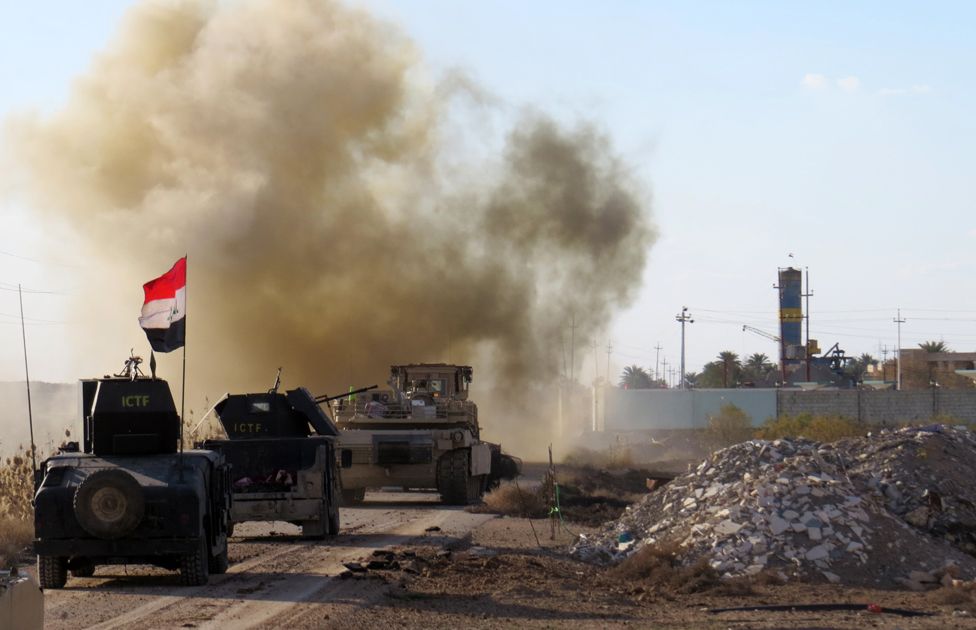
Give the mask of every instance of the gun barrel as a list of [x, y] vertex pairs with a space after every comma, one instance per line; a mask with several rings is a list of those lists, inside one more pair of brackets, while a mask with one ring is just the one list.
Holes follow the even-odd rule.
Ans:
[[315, 403], [321, 404], [342, 398], [344, 397], [366, 392], [378, 388], [378, 385], [373, 385], [357, 389], [341, 394], [332, 396], [324, 395], [318, 396], [314, 398]]

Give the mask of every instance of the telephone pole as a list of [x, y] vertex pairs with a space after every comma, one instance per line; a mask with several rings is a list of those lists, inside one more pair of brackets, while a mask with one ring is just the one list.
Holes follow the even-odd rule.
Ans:
[[663, 361], [663, 366], [662, 373], [663, 379], [665, 383], [666, 388], [670, 388], [670, 384], [667, 378], [668, 361], [666, 356]]
[[896, 390], [901, 390], [902, 383], [902, 379], [901, 375], [902, 371], [901, 340], [901, 324], [907, 321], [900, 316], [900, 307], [897, 311], [897, 316], [893, 321], [897, 326], [897, 349], [896, 369], [897, 367], [896, 375]]
[[653, 348], [656, 350], [655, 361], [655, 374], [654, 376], [655, 380], [660, 379], [658, 368], [659, 368], [659, 359], [660, 351], [662, 348], [659, 341], [658, 344]]
[[610, 377], [610, 360], [612, 352], [612, 341], [608, 339], [607, 352], [607, 382], [608, 386], [611, 382]]
[[695, 323], [691, 315], [688, 311], [688, 308], [683, 306], [680, 314], [675, 317], [676, 321], [680, 322], [681, 326], [681, 354], [679, 380], [679, 389], [685, 389], [685, 327], [686, 323]]

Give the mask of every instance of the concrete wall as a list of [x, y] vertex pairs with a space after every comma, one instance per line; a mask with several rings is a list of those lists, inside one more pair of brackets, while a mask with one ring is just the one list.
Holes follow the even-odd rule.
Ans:
[[593, 426], [595, 430], [618, 431], [701, 428], [707, 425], [707, 415], [716, 414], [724, 403], [732, 403], [749, 415], [757, 426], [773, 416], [807, 413], [817, 415], [841, 415], [867, 423], [877, 424], [927, 421], [937, 415], [949, 416], [961, 422], [976, 422], [976, 390], [883, 391], [865, 390], [820, 390], [816, 391], [759, 389], [633, 390], [606, 388], [596, 392]]
[[917, 390], [909, 391], [873, 390], [799, 391], [784, 390], [779, 392], [779, 414], [789, 414], [808, 413], [826, 415], [842, 415], [868, 423], [874, 424], [925, 421], [937, 415], [950, 416], [962, 422], [976, 422], [976, 390], [946, 390], [936, 389], [925, 391]]
[[732, 403], [747, 413], [757, 425], [776, 415], [776, 389], [719, 389], [673, 390], [625, 390], [614, 388], [608, 388], [598, 392], [598, 399], [602, 398], [605, 406], [597, 405], [598, 411], [605, 409], [605, 424], [602, 418], [597, 418], [596, 427], [614, 431], [622, 431], [652, 429], [672, 429], [701, 428], [706, 426], [708, 415], [717, 414], [723, 404]]

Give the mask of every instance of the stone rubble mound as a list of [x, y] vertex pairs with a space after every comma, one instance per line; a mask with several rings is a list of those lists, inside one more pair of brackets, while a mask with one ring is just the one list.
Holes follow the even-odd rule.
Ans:
[[824, 445], [804, 439], [752, 440], [717, 451], [691, 471], [627, 508], [619, 519], [605, 524], [599, 533], [580, 537], [570, 551], [579, 558], [601, 563], [617, 563], [646, 545], [678, 545], [682, 564], [690, 565], [703, 560], [725, 577], [746, 576], [768, 571], [785, 580], [794, 579], [869, 586], [923, 588], [930, 584], [956, 585], [976, 575], [976, 521], [976, 436], [967, 429], [942, 424], [927, 427], [884, 430]]

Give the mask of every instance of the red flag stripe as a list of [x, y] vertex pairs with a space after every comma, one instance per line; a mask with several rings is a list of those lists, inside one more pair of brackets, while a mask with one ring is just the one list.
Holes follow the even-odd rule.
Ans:
[[154, 300], [174, 299], [177, 290], [183, 288], [186, 284], [186, 256], [176, 262], [171, 269], [161, 276], [144, 284], [145, 299], [144, 304]]

